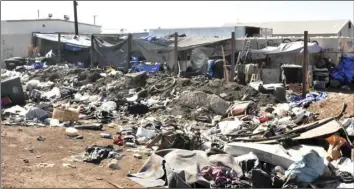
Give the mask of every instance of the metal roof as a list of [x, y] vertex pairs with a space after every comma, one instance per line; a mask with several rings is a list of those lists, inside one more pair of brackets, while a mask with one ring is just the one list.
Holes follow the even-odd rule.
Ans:
[[223, 25], [226, 26], [252, 26], [264, 28], [272, 28], [273, 30], [273, 35], [282, 34], [303, 34], [305, 30], [306, 32], [307, 30], [309, 34], [335, 34], [339, 33], [346, 23], [350, 22], [350, 20], [319, 20], [315, 21], [289, 21], [269, 22], [247, 23], [227, 23]]
[[[33, 21], [31, 22], [42, 21], [58, 21], [67, 22], [74, 23], [74, 21], [59, 19], [51, 19], [47, 18], [45, 19], [28, 19], [12, 20], [0, 20], [3, 22], [29, 22]], [[78, 22], [78, 24], [92, 26], [97, 27], [101, 27], [100, 25], [96, 25], [85, 23]]]

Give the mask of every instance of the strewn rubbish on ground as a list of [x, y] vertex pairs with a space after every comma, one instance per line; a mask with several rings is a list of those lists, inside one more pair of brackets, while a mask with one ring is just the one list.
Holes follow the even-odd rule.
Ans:
[[[69, 64], [46, 66], [34, 69], [2, 70], [2, 78], [7, 79], [20, 78], [22, 90], [26, 99], [25, 103], [10, 104], [16, 97], [2, 98], [2, 125], [20, 125], [30, 127], [62, 127], [65, 133], [67, 140], [74, 139], [85, 139], [81, 132], [87, 130], [94, 135], [100, 136], [102, 140], [111, 141], [111, 145], [105, 146], [87, 144], [87, 148], [82, 150], [84, 154], [80, 162], [98, 164], [108, 160], [107, 168], [118, 170], [123, 166], [130, 166], [119, 163], [125, 150], [135, 153], [130, 158], [140, 159], [149, 155], [143, 168], [128, 175], [128, 178], [144, 187], [154, 187], [167, 186], [171, 188], [194, 187], [214, 188], [307, 187], [344, 187], [353, 182], [353, 157], [354, 116], [353, 103], [353, 95], [334, 95], [324, 92], [309, 92], [304, 99], [296, 91], [286, 90], [284, 84], [268, 85], [259, 85], [253, 82], [249, 86], [201, 75], [183, 78], [158, 73], [159, 64], [149, 72], [141, 66], [134, 67], [134, 73], [124, 73], [113, 69], [83, 68]], [[108, 127], [117, 129], [115, 133], [104, 131]], [[335, 75], [343, 83], [349, 83], [338, 76], [339, 68]], [[44, 143], [49, 139], [39, 137], [38, 141]], [[69, 164], [62, 164], [66, 167], [75, 167]]]

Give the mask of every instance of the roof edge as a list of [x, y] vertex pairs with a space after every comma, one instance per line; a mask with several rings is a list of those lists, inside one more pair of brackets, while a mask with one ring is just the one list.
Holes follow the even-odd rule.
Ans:
[[[3, 23], [3, 21], [6, 22], [24, 22], [39, 21], [57, 21], [68, 22], [75, 23], [75, 22], [70, 20], [56, 19], [50, 19], [46, 18], [48, 19], [27, 19], [11, 20], [1, 20]], [[100, 25], [95, 25], [86, 23], [78, 22], [78, 24], [86, 25], [90, 26], [99, 27], [103, 27]]]

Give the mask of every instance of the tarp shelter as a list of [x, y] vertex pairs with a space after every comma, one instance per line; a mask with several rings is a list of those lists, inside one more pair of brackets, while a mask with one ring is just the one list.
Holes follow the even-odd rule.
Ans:
[[[262, 49], [257, 50], [251, 49], [250, 50], [251, 54], [252, 52], [252, 58], [256, 58], [261, 59], [265, 58], [268, 55], [279, 55], [294, 54], [298, 54], [303, 53], [304, 47], [304, 42], [302, 41], [297, 41], [299, 42], [283, 43], [282, 43], [277, 47], [268, 46]], [[316, 43], [308, 43], [308, 53], [310, 54], [314, 53], [318, 53], [322, 50], [320, 46]]]
[[[222, 56], [221, 45], [223, 45], [225, 56], [228, 56], [231, 52], [231, 44], [230, 39], [216, 38], [190, 38], [184, 37], [182, 38], [178, 38], [178, 51], [180, 56], [183, 52], [188, 52], [193, 68], [198, 71], [207, 72], [207, 63], [208, 57], [217, 56]], [[170, 39], [158, 38], [152, 36], [149, 36], [136, 39], [132, 39], [131, 48], [131, 55], [141, 55], [145, 57], [145, 59], [151, 62], [167, 63], [168, 68], [172, 70], [178, 68], [178, 66], [174, 64], [174, 41]], [[99, 66], [105, 67], [108, 66], [113, 66], [127, 69], [129, 68], [128, 55], [128, 38], [122, 38], [118, 43], [109, 43], [100, 36], [94, 36], [93, 42], [94, 58], [93, 60], [97, 62]], [[183, 58], [177, 58], [180, 60]]]
[[[91, 41], [89, 36], [79, 36], [62, 34], [60, 40], [60, 53], [62, 61], [66, 61], [72, 63], [82, 62], [86, 65], [90, 65], [90, 53]], [[40, 48], [40, 53], [45, 54], [51, 50], [52, 50], [54, 54], [58, 56], [58, 34], [35, 34], [36, 39], [37, 37], [36, 43]]]

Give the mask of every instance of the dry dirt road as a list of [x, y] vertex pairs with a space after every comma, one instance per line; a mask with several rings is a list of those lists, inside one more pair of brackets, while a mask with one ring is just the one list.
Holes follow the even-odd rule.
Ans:
[[[65, 135], [65, 128], [35, 127], [30, 127], [8, 126], [1, 125], [1, 188], [19, 188], [23, 187], [30, 188], [114, 188], [121, 187], [123, 188], [130, 187], [136, 188], [141, 187], [126, 177], [129, 172], [134, 173], [138, 171], [148, 157], [143, 155], [143, 159], [137, 159], [132, 156], [135, 153], [123, 151], [123, 157], [119, 162], [120, 170], [112, 170], [107, 167], [109, 160], [105, 160], [99, 165], [81, 162], [69, 162], [70, 156], [85, 152], [86, 147], [94, 144], [101, 145], [105, 145], [112, 144], [112, 139], [99, 138], [100, 131], [79, 131], [79, 134], [83, 136], [83, 139], [71, 139]], [[45, 141], [36, 141], [39, 136], [46, 138]], [[62, 164], [69, 164], [73, 167], [66, 167]], [[109, 133], [115, 134], [114, 128]], [[28, 159], [28, 163], [24, 163], [24, 159]]]

